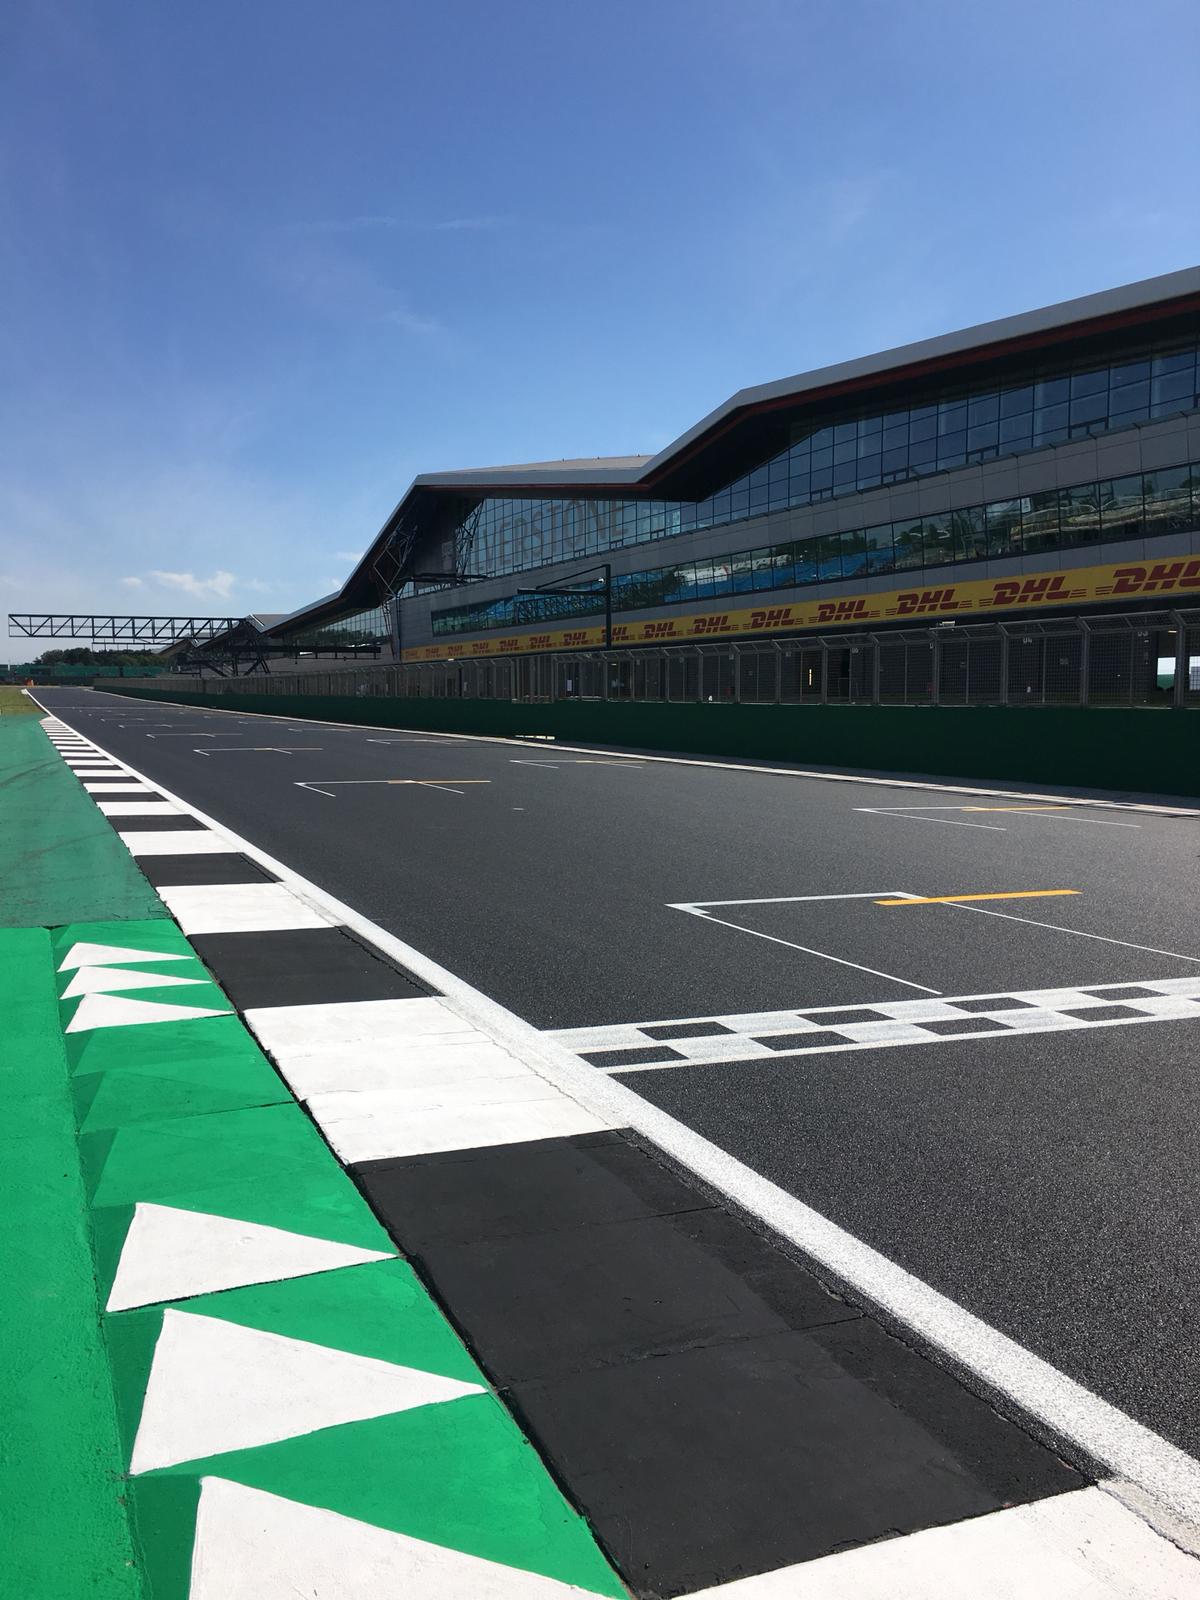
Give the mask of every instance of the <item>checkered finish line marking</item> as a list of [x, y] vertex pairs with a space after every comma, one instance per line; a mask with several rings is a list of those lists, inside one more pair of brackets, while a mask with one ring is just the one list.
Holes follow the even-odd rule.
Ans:
[[587, 1062], [609, 1073], [657, 1070], [703, 1064], [771, 1059], [775, 1056], [826, 1053], [1163, 1021], [1200, 1020], [1200, 976], [920, 1000], [889, 1001], [856, 1006], [821, 1007], [634, 1023], [550, 1031], [550, 1036]]

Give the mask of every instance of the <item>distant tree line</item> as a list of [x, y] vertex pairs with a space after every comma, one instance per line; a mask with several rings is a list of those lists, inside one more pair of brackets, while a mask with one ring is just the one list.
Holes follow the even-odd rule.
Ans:
[[51, 649], [41, 654], [34, 664], [41, 666], [142, 666], [160, 662], [156, 651], [97, 651], [84, 647], [74, 647], [65, 649]]

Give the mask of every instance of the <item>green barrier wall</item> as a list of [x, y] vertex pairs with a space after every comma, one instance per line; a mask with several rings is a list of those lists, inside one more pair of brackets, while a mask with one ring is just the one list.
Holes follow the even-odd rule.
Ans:
[[285, 695], [201, 695], [105, 684], [108, 693], [275, 715], [452, 732], [513, 736], [550, 735], [564, 742], [616, 745], [646, 750], [956, 777], [1048, 783], [1189, 796], [1200, 796], [1200, 713], [1144, 709], [1021, 708], [815, 707], [590, 702], [570, 701], [528, 705], [505, 701]]

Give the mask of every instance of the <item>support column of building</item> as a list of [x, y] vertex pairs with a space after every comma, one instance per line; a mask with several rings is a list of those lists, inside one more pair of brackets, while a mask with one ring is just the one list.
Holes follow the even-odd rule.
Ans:
[[1173, 707], [1182, 709], [1186, 706], [1189, 681], [1188, 629], [1182, 616], [1177, 612], [1171, 612], [1170, 621], [1176, 632], [1176, 644], [1174, 678], [1172, 700]]

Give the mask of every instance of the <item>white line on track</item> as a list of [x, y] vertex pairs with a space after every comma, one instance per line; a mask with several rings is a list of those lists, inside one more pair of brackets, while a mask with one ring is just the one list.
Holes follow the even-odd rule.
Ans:
[[855, 892], [831, 894], [764, 897], [669, 904], [668, 908], [694, 912], [705, 908], [741, 905], [758, 905], [792, 903], [803, 903], [863, 899], [873, 900], [889, 896], [914, 898], [903, 891], [885, 890], [874, 892]]
[[596, 766], [613, 766], [626, 769], [641, 770], [641, 762], [636, 758], [626, 758], [619, 756], [608, 758], [586, 757], [579, 759], [566, 759], [559, 761], [540, 761], [516, 758], [510, 758], [510, 764], [529, 766], [542, 766], [556, 769], [563, 766], [581, 765]]
[[419, 951], [146, 776], [133, 773], [275, 875], [300, 898], [346, 926], [433, 986], [471, 1025], [483, 1029], [542, 1076], [610, 1126], [630, 1128], [790, 1243], [861, 1300], [935, 1349], [995, 1394], [1002, 1396], [1067, 1445], [1108, 1470], [1111, 1491], [1176, 1542], [1200, 1551], [1200, 1462], [1190, 1456], [749, 1167], [612, 1078], [597, 1073], [519, 1017]]
[[[193, 752], [208, 757], [216, 753], [281, 753], [291, 755], [299, 751], [310, 752], [324, 747], [270, 747], [214, 747], [207, 749], [197, 747]], [[196, 736], [209, 736], [207, 735], [192, 735]]]
[[[886, 816], [895, 816], [897, 820], [908, 820], [949, 822], [950, 819], [923, 817], [912, 814], [917, 812], [951, 810], [962, 811], [966, 810], [991, 809], [964, 805], [931, 805], [925, 806], [879, 807], [854, 807], [858, 813]], [[1000, 807], [996, 809], [1035, 817], [1041, 819], [1072, 822], [1089, 825], [1115, 826], [1125, 828], [1140, 829], [1142, 825], [1138, 824], [1090, 817], [1066, 816], [1041, 806], [1025, 807]], [[952, 825], [990, 828], [996, 831], [1010, 831], [1002, 826], [960, 822]]]
[[[462, 796], [465, 791], [447, 782], [414, 778], [398, 779], [344, 780], [320, 780], [337, 787], [354, 786], [400, 786], [432, 788]], [[320, 787], [314, 780], [297, 781], [292, 785], [311, 792], [315, 792], [337, 799], [330, 789]], [[452, 781], [473, 786], [490, 786], [491, 779], [464, 779]]]
[[1191, 963], [1200, 964], [1200, 957], [1154, 947], [1150, 947], [1116, 938], [1054, 924], [1009, 913], [1005, 913], [977, 906], [951, 902], [946, 902], [949, 909], [966, 911], [998, 917], [1071, 935], [1119, 945], [1148, 953], [1160, 954]]
[[895, 975], [812, 948], [713, 916], [705, 911], [690, 907], [672, 907], [686, 910], [706, 923], [719, 925], [740, 932], [840, 965], [860, 971], [935, 996], [940, 996], [942, 991], [901, 978]]
[[[956, 821], [951, 819], [914, 815], [912, 811], [919, 808], [894, 811], [890, 809], [859, 807], [854, 809], [861, 813], [891, 817], [895, 820], [906, 820], [980, 829], [987, 831], [1009, 831], [1002, 826], [971, 823]], [[945, 809], [959, 809], [952, 806]]]
[[1028, 814], [1039, 820], [1048, 820], [1072, 823], [1083, 825], [1118, 827], [1130, 829], [1140, 829], [1142, 825], [1112, 820], [1061, 814], [1047, 811], [1031, 810]]
[[[639, 762], [684, 766], [911, 790], [988, 796], [1044, 802], [1057, 801], [1075, 806], [1140, 812], [1166, 817], [1200, 817], [1200, 809], [1182, 806], [982, 787], [929, 780], [887, 776], [873, 776], [741, 762], [724, 762], [700, 758], [629, 751], [629, 759]], [[417, 737], [433, 734], [440, 739], [546, 749], [548, 742], [556, 751], [612, 757], [619, 747], [584, 747], [565, 744], [539, 736], [505, 736], [455, 733], [443, 730], [397, 729], [389, 725], [341, 722], [334, 719], [307, 718], [309, 725], [336, 727], [351, 731], [398, 732]], [[287, 723], [279, 713], [247, 713], [220, 707], [205, 707], [201, 715], [223, 716], [243, 721], [254, 719]], [[193, 714], [199, 709], [176, 702], [166, 702]]]

